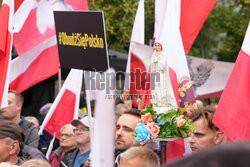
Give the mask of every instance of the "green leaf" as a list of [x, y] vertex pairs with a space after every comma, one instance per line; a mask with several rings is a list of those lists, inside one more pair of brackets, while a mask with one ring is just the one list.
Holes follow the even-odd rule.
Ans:
[[132, 133], [132, 136], [137, 137], [137, 134], [136, 133]]

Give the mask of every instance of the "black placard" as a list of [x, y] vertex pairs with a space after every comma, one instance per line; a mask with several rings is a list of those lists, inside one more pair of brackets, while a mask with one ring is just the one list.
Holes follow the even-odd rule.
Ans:
[[68, 68], [73, 68], [86, 70], [93, 71], [105, 71], [108, 67], [108, 61], [107, 52], [106, 41], [103, 12], [95, 11], [88, 12], [80, 11], [54, 11], [57, 41], [61, 67]]

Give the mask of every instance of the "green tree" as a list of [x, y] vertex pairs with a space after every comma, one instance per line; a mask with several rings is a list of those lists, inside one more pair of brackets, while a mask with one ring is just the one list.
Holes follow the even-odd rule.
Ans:
[[[202, 39], [204, 47], [205, 53], [206, 58], [214, 58], [219, 60], [224, 61], [234, 62], [236, 59], [244, 38], [249, 21], [250, 17], [250, 3], [246, 0], [218, 0], [217, 3], [206, 21], [201, 31], [202, 33]], [[201, 39], [197, 38], [189, 54], [200, 57], [200, 40]]]
[[[103, 11], [104, 13], [105, 24], [106, 30], [106, 34], [108, 46], [109, 48], [123, 52], [128, 52], [131, 34], [135, 16], [137, 9], [139, 0], [118, 0], [120, 1], [114, 0], [99, 0], [97, 1], [93, 0], [89, 0], [89, 6], [90, 10]], [[152, 0], [147, 0], [149, 1], [145, 1], [145, 26], [146, 42], [148, 42], [149, 41], [147, 40], [152, 38], [154, 21], [154, 1]]]

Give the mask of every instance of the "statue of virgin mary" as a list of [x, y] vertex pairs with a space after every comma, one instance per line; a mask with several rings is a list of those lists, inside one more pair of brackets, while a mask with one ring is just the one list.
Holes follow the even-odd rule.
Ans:
[[[177, 109], [177, 103], [175, 99], [170, 79], [169, 71], [168, 66], [167, 57], [164, 51], [163, 52], [163, 47], [161, 42], [156, 42], [155, 45], [155, 50], [152, 56], [151, 63], [151, 83], [152, 100], [153, 108], [158, 114], [161, 113], [166, 113], [168, 110], [173, 109]], [[156, 78], [152, 78], [154, 76]]]

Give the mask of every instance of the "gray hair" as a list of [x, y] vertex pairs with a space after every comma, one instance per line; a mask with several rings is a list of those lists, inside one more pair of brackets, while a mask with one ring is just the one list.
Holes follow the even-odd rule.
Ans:
[[20, 167], [51, 167], [51, 166], [47, 161], [40, 159], [31, 159], [29, 160], [24, 162]]
[[70, 124], [65, 124], [67, 125], [62, 126], [60, 130], [61, 133], [64, 129], [70, 129], [73, 135], [74, 133], [75, 126], [74, 128], [74, 126]]
[[152, 151], [152, 150], [142, 146], [138, 146], [136, 147], [132, 147], [127, 150], [124, 152], [120, 154], [120, 160], [125, 160], [125, 161], [136, 157], [140, 157], [143, 158], [143, 162], [145, 167], [160, 167], [160, 162], [159, 158], [156, 153]]
[[18, 166], [10, 164], [11, 163], [5, 162], [1, 162], [0, 165], [0, 167], [18, 167]]
[[28, 116], [24, 118], [27, 120], [27, 121], [33, 123], [31, 124], [35, 124], [34, 125], [39, 131], [39, 122], [36, 117], [32, 116]]
[[18, 155], [20, 151], [20, 147], [19, 142], [18, 140], [13, 140], [13, 139], [9, 137], [5, 137], [7, 138], [4, 138], [7, 145], [11, 145], [12, 144], [16, 141], [18, 142], [18, 146], [17, 155]]
[[37, 118], [33, 116], [26, 116], [25, 119], [28, 120], [32, 120], [35, 121], [39, 126], [39, 122]]

